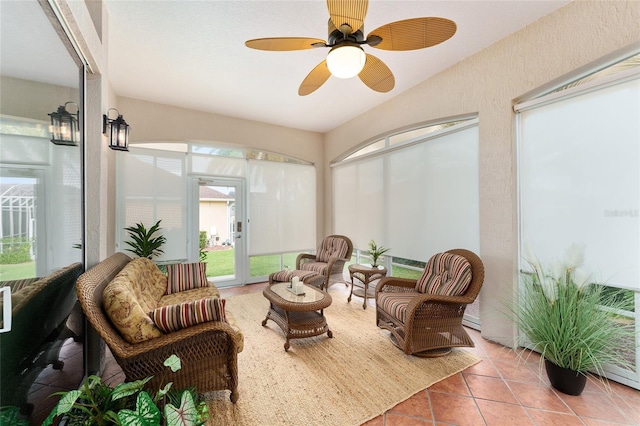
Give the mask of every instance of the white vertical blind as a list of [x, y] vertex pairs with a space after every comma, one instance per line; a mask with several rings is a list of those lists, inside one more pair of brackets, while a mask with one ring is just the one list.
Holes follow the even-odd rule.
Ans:
[[640, 228], [639, 224], [640, 176], [640, 79], [636, 78], [596, 90], [592, 89], [521, 112], [519, 119], [521, 221], [521, 243], [529, 247], [542, 262], [562, 258], [566, 249], [573, 243], [585, 245], [585, 265], [596, 278], [605, 280], [611, 285], [640, 290]]
[[249, 220], [249, 255], [262, 255], [315, 249], [316, 233], [316, 175], [314, 166], [255, 160], [248, 160], [249, 194], [248, 216]]
[[479, 253], [478, 137], [478, 126], [474, 123], [456, 127], [429, 137], [418, 143], [391, 150], [378, 156], [355, 161], [334, 167], [334, 218], [336, 232], [345, 234], [353, 239], [355, 248], [366, 249], [369, 239], [375, 239], [377, 243], [390, 248], [393, 256], [424, 261], [437, 252], [455, 248], [465, 248]]
[[186, 206], [187, 182], [185, 170], [185, 153], [138, 148], [130, 148], [130, 152], [123, 155], [117, 155], [118, 163], [117, 183], [118, 211], [117, 227], [118, 231], [117, 250], [130, 254], [126, 249], [130, 247], [124, 242], [130, 239], [124, 228], [142, 222], [147, 229], [160, 220], [161, 233], [166, 237], [167, 241], [163, 248], [165, 254], [153, 259], [158, 261], [183, 260], [187, 258], [187, 246], [188, 240]]

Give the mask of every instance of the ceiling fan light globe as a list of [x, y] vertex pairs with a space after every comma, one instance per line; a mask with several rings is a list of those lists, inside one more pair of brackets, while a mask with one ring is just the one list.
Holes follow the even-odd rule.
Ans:
[[366, 54], [360, 46], [353, 44], [347, 44], [333, 47], [327, 56], [326, 60], [327, 66], [332, 75], [338, 78], [351, 78], [357, 76], [364, 67], [366, 60]]

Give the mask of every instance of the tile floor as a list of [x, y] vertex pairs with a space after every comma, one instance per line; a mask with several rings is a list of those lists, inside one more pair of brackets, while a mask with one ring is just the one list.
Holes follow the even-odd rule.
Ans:
[[[533, 353], [525, 362], [518, 359], [514, 352], [482, 338], [476, 330], [468, 330], [476, 344], [476, 348], [464, 348], [482, 358], [481, 362], [418, 393], [367, 423], [366, 426], [455, 425], [560, 425], [564, 426], [579, 425], [596, 426], [613, 425], [640, 425], [640, 391], [610, 381], [611, 392], [607, 392], [598, 382], [589, 380], [582, 396], [569, 396], [556, 391], [549, 386], [544, 373], [539, 377], [539, 356]], [[55, 403], [55, 398], [46, 398], [50, 393], [68, 389], [68, 383], [78, 383], [82, 368], [81, 346], [69, 339], [60, 354], [65, 361], [65, 367], [61, 372], [46, 368], [32, 387], [32, 400], [36, 404], [30, 424], [39, 425]], [[107, 360], [103, 378], [107, 383], [114, 384], [124, 381], [124, 376], [107, 350]], [[255, 284], [242, 287], [220, 289], [223, 297], [263, 290], [265, 284]], [[344, 289], [345, 301], [349, 290], [339, 285], [331, 289]], [[351, 303], [362, 303], [362, 299], [355, 297]], [[373, 300], [367, 303], [373, 308]]]

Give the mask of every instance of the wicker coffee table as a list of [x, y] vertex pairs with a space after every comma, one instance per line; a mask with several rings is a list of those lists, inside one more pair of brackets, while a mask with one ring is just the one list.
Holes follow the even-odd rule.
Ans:
[[329, 294], [308, 285], [304, 285], [305, 295], [294, 295], [287, 287], [290, 283], [283, 282], [270, 285], [263, 290], [263, 295], [270, 301], [270, 307], [266, 317], [262, 322], [263, 327], [270, 318], [281, 328], [285, 335], [286, 339], [284, 346], [286, 352], [289, 348], [291, 339], [305, 338], [320, 335], [326, 332], [329, 338], [333, 337], [332, 333], [327, 324], [326, 319], [323, 314], [323, 309], [331, 305], [332, 299]]

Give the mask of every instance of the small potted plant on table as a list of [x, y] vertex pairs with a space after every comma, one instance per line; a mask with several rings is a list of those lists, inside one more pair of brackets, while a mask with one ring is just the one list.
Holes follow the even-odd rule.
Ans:
[[368, 252], [371, 257], [371, 265], [374, 269], [378, 267], [378, 261], [381, 256], [385, 253], [391, 249], [380, 246], [377, 245], [374, 240], [370, 240], [369, 245], [369, 250]]

